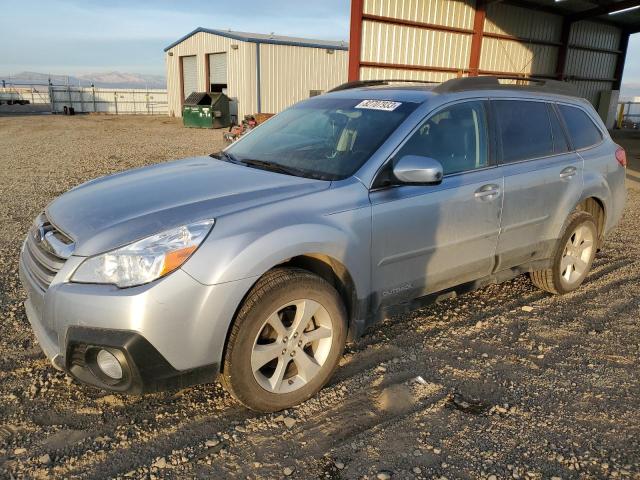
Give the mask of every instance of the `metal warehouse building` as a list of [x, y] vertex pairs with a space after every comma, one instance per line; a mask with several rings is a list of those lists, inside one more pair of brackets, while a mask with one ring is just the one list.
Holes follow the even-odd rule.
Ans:
[[298, 101], [323, 92], [347, 81], [348, 47], [345, 42], [326, 41], [270, 35], [199, 28], [165, 48], [169, 110], [170, 115], [181, 116], [183, 102], [193, 91], [224, 92], [233, 100], [232, 110], [236, 107], [239, 121], [246, 115], [261, 112], [276, 113]]
[[613, 125], [629, 37], [640, 30], [640, 0], [504, 0], [352, 0], [349, 66], [349, 80], [386, 79], [413, 79], [442, 81], [461, 75], [531, 76], [564, 80], [576, 85], [580, 93], [592, 102], [609, 127]]

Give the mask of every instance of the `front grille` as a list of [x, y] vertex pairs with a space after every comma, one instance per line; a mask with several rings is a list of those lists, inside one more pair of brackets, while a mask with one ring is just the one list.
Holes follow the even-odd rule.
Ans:
[[73, 248], [73, 243], [69, 238], [50, 223], [43, 213], [36, 220], [33, 227], [29, 231], [25, 244], [23, 258], [26, 269], [35, 283], [42, 291], [46, 291], [60, 269], [61, 269]]

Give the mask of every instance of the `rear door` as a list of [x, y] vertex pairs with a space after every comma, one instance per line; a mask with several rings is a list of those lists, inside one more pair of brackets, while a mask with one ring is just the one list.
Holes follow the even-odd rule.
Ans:
[[583, 160], [570, 148], [565, 130], [559, 119], [554, 105], [543, 101], [510, 99], [496, 99], [491, 102], [493, 112], [497, 120], [505, 186], [501, 229], [497, 250], [498, 261], [497, 270], [520, 265], [534, 260], [547, 258], [555, 245], [555, 240], [568, 214], [574, 207], [580, 198], [583, 182]]
[[392, 305], [491, 274], [499, 228], [503, 181], [501, 172], [494, 162], [488, 133], [487, 102], [482, 100], [471, 100], [443, 107], [423, 122], [381, 172], [380, 177], [387, 175], [394, 162], [405, 155], [420, 155], [434, 158], [443, 164], [444, 178], [441, 184], [432, 186], [406, 185], [383, 186], [372, 190], [370, 196], [372, 207], [372, 283], [377, 296], [376, 306]]

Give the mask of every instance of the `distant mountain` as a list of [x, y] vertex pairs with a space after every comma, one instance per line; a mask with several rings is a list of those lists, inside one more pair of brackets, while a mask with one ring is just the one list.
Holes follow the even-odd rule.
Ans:
[[12, 83], [47, 84], [50, 79], [53, 84], [58, 85], [67, 85], [65, 84], [87, 86], [93, 83], [96, 87], [111, 88], [166, 88], [166, 80], [164, 76], [160, 75], [153, 75], [117, 72], [109, 72], [74, 75], [52, 75], [36, 72], [22, 72], [11, 76], [0, 74], [0, 80], [4, 80]]

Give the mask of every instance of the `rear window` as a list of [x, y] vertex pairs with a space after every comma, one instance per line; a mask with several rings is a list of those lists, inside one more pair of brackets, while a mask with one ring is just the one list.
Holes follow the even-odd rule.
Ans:
[[493, 100], [496, 115], [500, 128], [502, 148], [502, 163], [508, 163], [552, 155], [554, 151], [554, 146], [550, 120], [546, 103], [527, 101], [505, 100]]
[[590, 117], [582, 110], [578, 108], [565, 105], [559, 105], [559, 109], [567, 127], [570, 136], [573, 142], [575, 150], [589, 147], [594, 145], [600, 143], [603, 137], [601, 132]]

